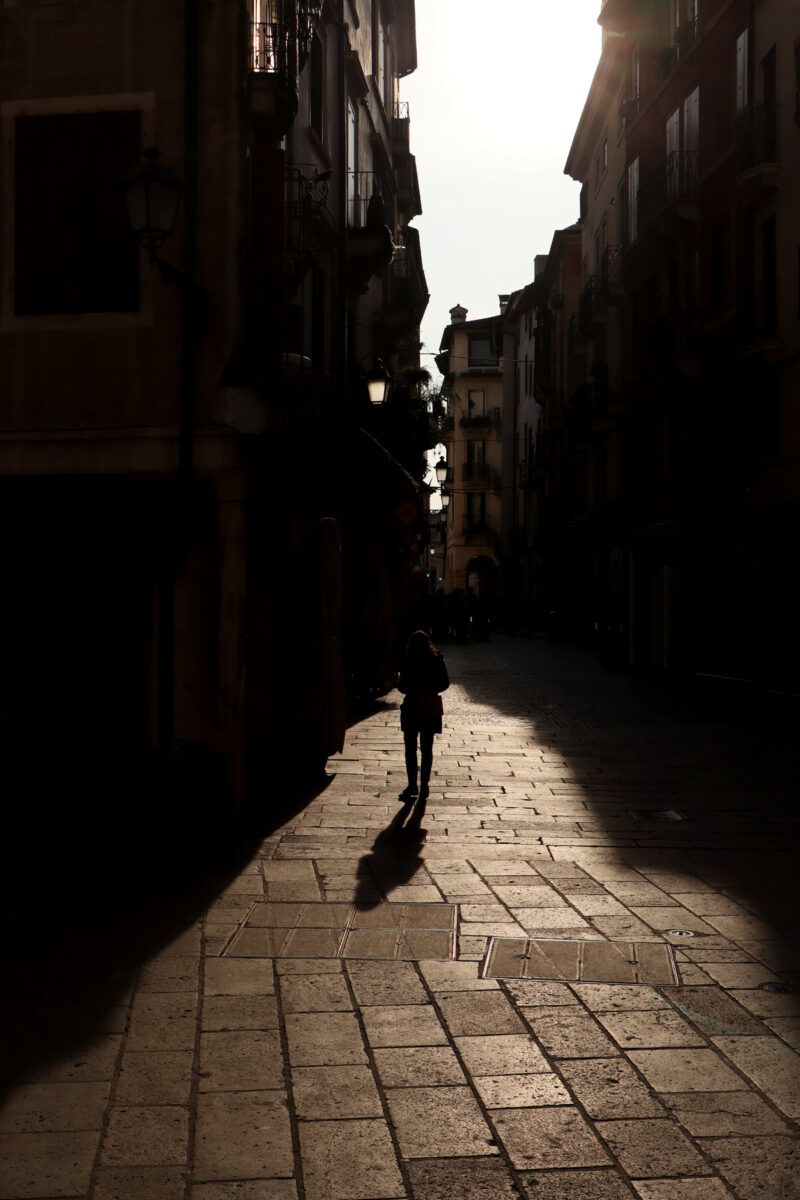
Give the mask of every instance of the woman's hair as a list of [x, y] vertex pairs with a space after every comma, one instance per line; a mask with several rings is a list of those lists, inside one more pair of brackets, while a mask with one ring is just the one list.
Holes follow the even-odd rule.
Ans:
[[438, 653], [436, 648], [427, 633], [422, 630], [417, 630], [410, 635], [406, 650], [406, 655], [409, 660], [422, 660], [427, 655], [434, 655]]

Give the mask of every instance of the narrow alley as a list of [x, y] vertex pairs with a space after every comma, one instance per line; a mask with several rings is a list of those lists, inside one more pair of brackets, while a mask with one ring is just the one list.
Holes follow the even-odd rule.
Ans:
[[192, 877], [177, 860], [170, 878], [118, 877], [91, 895], [65, 872], [24, 878], [15, 897], [27, 921], [9, 975], [5, 1101], [0, 1132], [0, 1193], [9, 1200], [402, 1200], [724, 1200], [788, 1200], [799, 1195], [800, 1019], [796, 899], [797, 823], [791, 700], [739, 696], [711, 681], [674, 685], [602, 669], [588, 652], [542, 640], [496, 636], [490, 643], [443, 647], [452, 679], [425, 812], [397, 803], [405, 778], [396, 691], [349, 728], [344, 752], [330, 761], [322, 790], [260, 835], [231, 866]]

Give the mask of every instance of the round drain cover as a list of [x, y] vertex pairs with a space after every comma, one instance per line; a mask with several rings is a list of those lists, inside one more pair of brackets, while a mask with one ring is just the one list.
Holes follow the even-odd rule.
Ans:
[[669, 935], [678, 937], [691, 938], [696, 936], [696, 932], [688, 930], [672, 929], [667, 931]]

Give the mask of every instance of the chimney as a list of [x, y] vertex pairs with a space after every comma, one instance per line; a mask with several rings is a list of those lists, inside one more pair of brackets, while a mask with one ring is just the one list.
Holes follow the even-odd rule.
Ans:
[[499, 299], [500, 313], [502, 315], [504, 315], [508, 305], [510, 298], [510, 294], [499, 294], [498, 299]]
[[451, 322], [452, 326], [465, 324], [468, 310], [459, 304], [450, 309]]

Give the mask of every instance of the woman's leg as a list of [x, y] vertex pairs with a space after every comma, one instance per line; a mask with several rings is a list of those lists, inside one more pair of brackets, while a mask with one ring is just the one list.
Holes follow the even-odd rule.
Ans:
[[432, 753], [434, 733], [428, 730], [420, 730], [420, 795], [422, 799], [428, 796], [429, 783], [432, 766]]
[[407, 791], [416, 793], [417, 789], [417, 731], [404, 730], [405, 758], [408, 784]]

